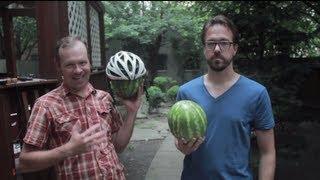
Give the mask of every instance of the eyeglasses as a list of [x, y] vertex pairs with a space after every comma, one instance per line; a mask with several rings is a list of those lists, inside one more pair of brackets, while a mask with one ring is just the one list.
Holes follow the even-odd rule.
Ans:
[[222, 52], [230, 49], [231, 45], [235, 44], [234, 42], [224, 41], [214, 42], [216, 41], [208, 41], [206, 42], [205, 43], [205, 47], [209, 50], [214, 50], [216, 47], [217, 44]]

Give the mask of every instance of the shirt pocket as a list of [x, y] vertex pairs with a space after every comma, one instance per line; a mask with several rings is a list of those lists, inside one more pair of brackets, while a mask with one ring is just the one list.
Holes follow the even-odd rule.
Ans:
[[64, 114], [56, 118], [55, 125], [55, 132], [56, 132], [58, 136], [63, 137], [70, 137], [73, 129], [74, 127], [77, 132], [81, 133], [81, 126], [80, 122], [79, 117], [76, 116], [71, 114]]
[[109, 125], [111, 121], [111, 110], [108, 108], [98, 108], [97, 111], [97, 115], [102, 128], [106, 130], [110, 129], [110, 125]]

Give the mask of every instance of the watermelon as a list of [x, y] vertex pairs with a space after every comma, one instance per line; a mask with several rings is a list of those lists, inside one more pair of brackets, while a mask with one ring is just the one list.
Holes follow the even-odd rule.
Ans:
[[167, 115], [169, 127], [172, 134], [177, 138], [183, 138], [187, 141], [193, 139], [191, 138], [196, 138], [203, 137], [205, 133], [207, 126], [207, 120], [206, 115], [203, 109], [196, 103], [192, 101], [188, 100], [182, 100], [177, 102], [170, 108], [170, 109]]
[[122, 98], [127, 99], [136, 96], [136, 95], [141, 84], [142, 82], [143, 84], [143, 78], [137, 78], [139, 79], [131, 80], [111, 80], [110, 83], [112, 91], [118, 96]]

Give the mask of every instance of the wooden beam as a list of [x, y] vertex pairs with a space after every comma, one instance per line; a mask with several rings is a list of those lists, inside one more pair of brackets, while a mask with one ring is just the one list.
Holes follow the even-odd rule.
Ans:
[[69, 29], [68, 24], [69, 26], [68, 8], [67, 1], [59, 1], [58, 5], [59, 23], [59, 39], [60, 39], [69, 35]]
[[15, 16], [22, 16], [35, 17], [35, 9], [33, 8], [27, 8], [23, 9], [9, 9], [7, 10], [10, 16], [14, 17]]
[[13, 148], [11, 140], [12, 140], [10, 131], [12, 130], [10, 124], [11, 121], [10, 116], [10, 103], [12, 99], [10, 99], [9, 92], [5, 90], [0, 90], [0, 121], [0, 152], [1, 150], [0, 157], [0, 175], [1, 179], [11, 180], [15, 180], [14, 169], [15, 166], [14, 163]]
[[5, 7], [14, 2], [12, 1], [0, 1], [0, 8]]
[[93, 7], [100, 13], [100, 12], [103, 13], [105, 12], [105, 9], [103, 3], [98, 1], [88, 1], [89, 4]]
[[4, 42], [6, 50], [6, 55], [5, 53], [6, 60], [7, 76], [11, 77], [15, 77], [17, 76], [16, 61], [16, 55], [15, 42], [13, 29], [13, 25], [12, 16], [10, 16], [7, 10], [7, 9], [2, 8], [3, 16], [3, 24], [4, 38]]
[[59, 31], [59, 8], [58, 3], [60, 2], [54, 1], [36, 1], [35, 8], [36, 6], [36, 15], [38, 31], [39, 42], [38, 46], [39, 62], [39, 70], [40, 78], [57, 78], [58, 74], [54, 64], [55, 50], [56, 43], [61, 35]]

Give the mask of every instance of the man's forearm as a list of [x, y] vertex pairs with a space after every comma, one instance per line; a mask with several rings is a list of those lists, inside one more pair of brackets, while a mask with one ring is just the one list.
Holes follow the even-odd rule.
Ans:
[[66, 148], [63, 144], [63, 146], [61, 146], [51, 150], [31, 151], [30, 152], [22, 151], [19, 158], [19, 163], [17, 169], [17, 171], [22, 173], [36, 171], [45, 169], [54, 165], [69, 156], [68, 151], [67, 153]]
[[261, 155], [259, 169], [259, 180], [272, 180], [274, 179], [275, 169], [275, 163], [276, 161], [275, 152], [271, 152], [273, 153], [263, 154]]
[[122, 125], [117, 133], [115, 134], [114, 135], [113, 139], [113, 143], [117, 152], [119, 153], [123, 151], [127, 145], [128, 144], [133, 132], [134, 124], [137, 113], [137, 112], [133, 113], [129, 113], [127, 114], [123, 124]]

